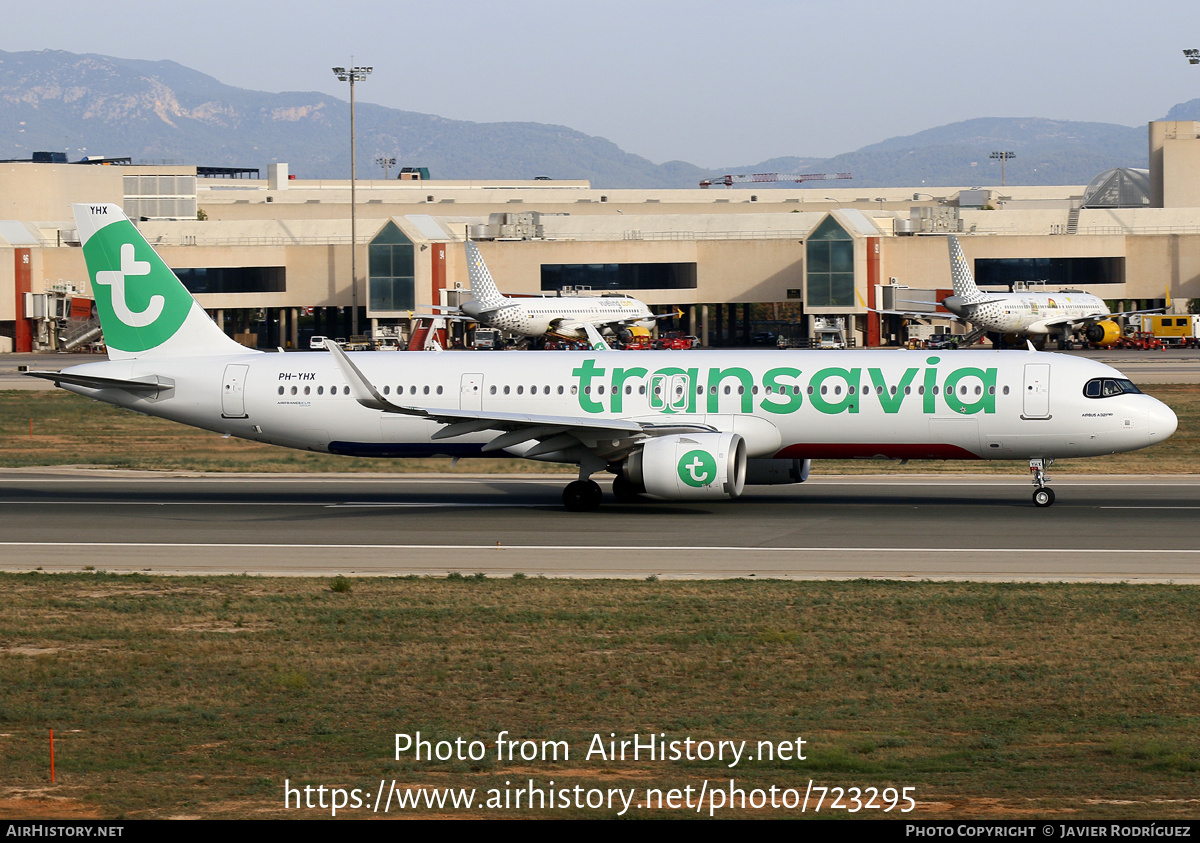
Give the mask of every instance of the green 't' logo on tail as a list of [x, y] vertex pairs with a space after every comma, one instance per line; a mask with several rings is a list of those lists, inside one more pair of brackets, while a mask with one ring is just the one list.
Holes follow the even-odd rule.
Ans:
[[98, 229], [82, 247], [92, 281], [93, 290], [106, 341], [112, 347], [128, 352], [140, 352], [159, 346], [179, 330], [192, 308], [193, 299], [173, 273], [151, 248], [128, 220], [120, 220]]

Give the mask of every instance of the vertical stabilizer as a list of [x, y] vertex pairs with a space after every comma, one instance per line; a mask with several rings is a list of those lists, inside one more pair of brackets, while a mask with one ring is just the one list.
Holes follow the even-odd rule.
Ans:
[[948, 235], [948, 242], [954, 295], [960, 298], [963, 304], [971, 304], [986, 298], [976, 285], [970, 268], [961, 249], [958, 239], [955, 235]]
[[187, 356], [225, 354], [246, 354], [250, 351], [225, 335], [128, 219], [120, 207], [114, 204], [77, 204], [72, 206], [91, 282], [94, 297], [110, 359], [126, 359], [150, 356]]
[[476, 245], [471, 241], [466, 241], [465, 245], [469, 272], [469, 281], [473, 300], [479, 303], [483, 309], [489, 309], [501, 306], [505, 303], [505, 298], [499, 291]]

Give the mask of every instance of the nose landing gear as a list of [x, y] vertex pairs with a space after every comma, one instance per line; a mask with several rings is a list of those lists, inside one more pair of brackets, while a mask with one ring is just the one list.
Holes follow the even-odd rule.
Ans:
[[1046, 485], [1049, 481], [1045, 470], [1054, 463], [1054, 459], [1030, 459], [1028, 468], [1033, 476], [1033, 482], [1036, 487], [1032, 499], [1035, 506], [1041, 508], [1051, 506], [1055, 500], [1055, 493]]

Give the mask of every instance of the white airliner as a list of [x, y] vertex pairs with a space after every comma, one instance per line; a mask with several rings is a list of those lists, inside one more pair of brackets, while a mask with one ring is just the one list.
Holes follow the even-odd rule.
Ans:
[[813, 458], [1028, 459], [1036, 487], [1034, 503], [1047, 507], [1054, 499], [1044, 473], [1053, 458], [1095, 456], [1143, 448], [1170, 437], [1178, 421], [1169, 407], [1141, 392], [1118, 371], [1089, 359], [1022, 351], [933, 354], [903, 350], [823, 351], [693, 351], [667, 357], [655, 351], [347, 353], [331, 342], [325, 351], [273, 354], [250, 351], [233, 342], [217, 327], [115, 204], [73, 206], [110, 360], [33, 374], [81, 395], [220, 433], [316, 452], [391, 458], [506, 455], [578, 465], [578, 479], [566, 486], [562, 499], [569, 510], [594, 510], [603, 495], [591, 476], [604, 470], [614, 474], [613, 493], [623, 501], [645, 493], [663, 499], [701, 501], [737, 498], [745, 486], [804, 482]]
[[652, 328], [656, 320], [681, 315], [678, 311], [661, 316], [654, 315], [647, 305], [634, 298], [622, 296], [555, 296], [509, 297], [500, 292], [475, 244], [467, 240], [466, 251], [472, 299], [457, 308], [439, 306], [434, 309], [453, 318], [467, 319], [520, 336], [535, 338], [549, 335], [569, 340], [588, 340], [584, 325], [591, 325], [598, 328], [638, 326]]
[[1121, 316], [1152, 312], [1147, 310], [1112, 313], [1100, 297], [1077, 290], [1069, 290], [1053, 293], [1022, 291], [1007, 293], [984, 292], [977, 287], [956, 235], [948, 235], [948, 241], [954, 294], [943, 300], [942, 304], [955, 315], [990, 333], [1000, 335], [1015, 334], [1038, 337], [1058, 336], [1060, 347], [1076, 333], [1084, 331], [1092, 342], [1109, 345], [1121, 336], [1121, 328], [1111, 319]]

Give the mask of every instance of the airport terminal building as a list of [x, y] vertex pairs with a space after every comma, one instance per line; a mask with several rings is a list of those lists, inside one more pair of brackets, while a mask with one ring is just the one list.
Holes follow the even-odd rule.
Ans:
[[[812, 336], [817, 319], [840, 319], [856, 345], [886, 345], [904, 342], [902, 320], [873, 312], [901, 301], [943, 298], [951, 284], [945, 234], [957, 232], [980, 285], [1003, 290], [1018, 282], [1044, 282], [1048, 291], [1070, 288], [1096, 294], [1120, 309], [1200, 298], [1200, 122], [1152, 122], [1149, 127], [1150, 170], [1103, 172], [1088, 186], [973, 188], [740, 187], [679, 190], [599, 190], [582, 181], [357, 180], [356, 243], [351, 243], [351, 182], [290, 178], [287, 165], [272, 165], [266, 179], [217, 178], [194, 166], [104, 165], [17, 162], [0, 165], [0, 351], [54, 348], [83, 341], [89, 282], [69, 205], [78, 202], [117, 202], [227, 333], [248, 345], [266, 348], [303, 346], [312, 333], [340, 337], [389, 331], [406, 338], [414, 314], [469, 298], [463, 241], [475, 240], [503, 293], [552, 294], [567, 289], [634, 296], [662, 314], [678, 308], [684, 316], [662, 327], [697, 336], [707, 345], [745, 345], [767, 329], [794, 339]], [[69, 336], [71, 320], [81, 324], [76, 337]]]

